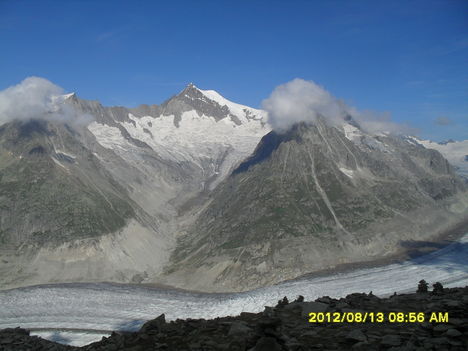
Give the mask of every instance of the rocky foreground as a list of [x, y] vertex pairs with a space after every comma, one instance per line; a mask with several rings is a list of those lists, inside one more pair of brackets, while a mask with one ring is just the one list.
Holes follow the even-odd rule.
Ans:
[[[340, 299], [322, 297], [312, 302], [305, 302], [300, 296], [292, 303], [285, 298], [275, 307], [266, 307], [262, 313], [243, 313], [239, 316], [218, 318], [211, 320], [191, 319], [166, 322], [164, 314], [148, 322], [137, 332], [131, 333], [115, 332], [109, 337], [83, 347], [74, 347], [59, 344], [29, 335], [29, 331], [20, 328], [0, 330], [0, 350], [86, 350], [93, 351], [130, 350], [134, 351], [153, 350], [244, 350], [259, 351], [294, 350], [468, 350], [468, 287], [445, 289], [436, 284], [432, 292], [425, 292], [425, 284], [420, 284], [417, 293], [396, 295], [386, 298], [380, 298], [371, 294], [355, 293]], [[335, 322], [309, 323], [309, 312], [339, 312], [335, 316], [342, 316], [345, 312], [355, 320], [356, 313], [374, 312], [374, 322], [366, 321], [365, 323]], [[388, 321], [391, 312], [424, 312], [424, 321], [398, 323]], [[383, 313], [385, 322], [377, 322], [377, 313]], [[407, 313], [405, 319], [411, 319]], [[436, 320], [429, 321], [431, 317]]]

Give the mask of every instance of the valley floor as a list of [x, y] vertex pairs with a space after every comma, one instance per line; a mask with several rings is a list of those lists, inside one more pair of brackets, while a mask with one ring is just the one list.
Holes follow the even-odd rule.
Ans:
[[[134, 351], [155, 350], [247, 350], [255, 351], [312, 350], [466, 350], [468, 338], [468, 286], [464, 288], [440, 289], [436, 291], [397, 295], [386, 298], [380, 298], [370, 293], [354, 293], [339, 299], [324, 297], [317, 299], [313, 302], [307, 302], [301, 297], [291, 303], [286, 298], [279, 301], [276, 307], [267, 307], [260, 313], [242, 313], [238, 316], [212, 319], [189, 319], [166, 322], [164, 314], [144, 324], [136, 333], [114, 333], [108, 338], [104, 337], [101, 341], [79, 348], [57, 344], [34, 336], [29, 336], [29, 331], [22, 329], [8, 329], [0, 330], [0, 350], [56, 350], [82, 350], [93, 351], [130, 350]], [[412, 313], [418, 320], [411, 317]]]
[[392, 294], [395, 290], [398, 294], [415, 291], [415, 282], [424, 279], [431, 283], [438, 281], [448, 287], [463, 286], [468, 285], [468, 233], [457, 241], [439, 250], [403, 262], [370, 268], [362, 268], [347, 272], [313, 277], [307, 277], [242, 293], [208, 294], [121, 284], [90, 283], [74, 284], [46, 285], [0, 291], [0, 328], [22, 327], [28, 329], [37, 329], [34, 333], [64, 343], [76, 345], [84, 345], [109, 333], [99, 332], [107, 330], [136, 331], [147, 321], [163, 313], [169, 321], [180, 318], [213, 318], [221, 316], [238, 315], [242, 312], [261, 312], [265, 306], [275, 305], [278, 300], [285, 296], [292, 300], [301, 294], [309, 301], [325, 295], [336, 297], [345, 296], [353, 292], [370, 292], [381, 297]]

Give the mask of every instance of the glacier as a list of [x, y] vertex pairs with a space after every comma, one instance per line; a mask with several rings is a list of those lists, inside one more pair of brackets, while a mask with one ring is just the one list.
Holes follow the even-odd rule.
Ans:
[[443, 248], [407, 261], [377, 267], [356, 269], [351, 271], [320, 276], [305, 277], [242, 293], [203, 293], [157, 288], [140, 285], [101, 283], [77, 283], [33, 286], [15, 289], [0, 291], [0, 328], [15, 327], [19, 326], [32, 330], [32, 334], [63, 343], [79, 346], [99, 340], [113, 330], [132, 331], [139, 329], [144, 322], [164, 313], [167, 320], [174, 320], [178, 318], [212, 318], [220, 316], [237, 315], [243, 312], [260, 312], [267, 306], [276, 305], [277, 301], [286, 295], [291, 300], [302, 294], [306, 300], [313, 300], [321, 296], [342, 297], [354, 292], [372, 292], [380, 297], [395, 293], [413, 292], [419, 280], [424, 279], [432, 284], [439, 280], [445, 287], [468, 286], [468, 233], [457, 241]]

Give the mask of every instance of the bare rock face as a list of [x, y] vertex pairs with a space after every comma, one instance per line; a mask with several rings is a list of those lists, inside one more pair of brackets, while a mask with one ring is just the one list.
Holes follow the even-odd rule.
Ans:
[[48, 122], [37, 121], [10, 123], [0, 127], [0, 148], [2, 153], [1, 168], [0, 193], [2, 205], [0, 215], [2, 219], [2, 239], [12, 245], [19, 245], [27, 243], [36, 243], [40, 245], [47, 242], [53, 242], [58, 245], [70, 240], [92, 237], [104, 232], [112, 232], [124, 226], [126, 220], [135, 216], [135, 211], [127, 194], [105, 169], [99, 168], [99, 160], [63, 125], [55, 125]]
[[[312, 302], [294, 301], [290, 303], [285, 299], [275, 307], [266, 307], [263, 313], [242, 313], [238, 316], [217, 318], [213, 320], [191, 319], [166, 322], [164, 314], [146, 323], [137, 333], [114, 332], [111, 336], [100, 341], [81, 347], [73, 347], [55, 343], [36, 337], [30, 337], [28, 331], [20, 328], [0, 330], [0, 350], [76, 350], [99, 351], [124, 350], [275, 350], [393, 350], [397, 347], [406, 350], [466, 350], [468, 337], [468, 303], [453, 304], [465, 300], [468, 295], [468, 287], [463, 288], [443, 289], [440, 294], [420, 293], [397, 295], [387, 298], [379, 298], [371, 294], [357, 293], [338, 299], [324, 297]], [[346, 312], [354, 319], [359, 312], [362, 318], [366, 313], [368, 318], [372, 313], [375, 318], [373, 322], [368, 319], [364, 322], [342, 322], [329, 320], [325, 317], [322, 322], [309, 322], [311, 316], [303, 312], [308, 309], [307, 304], [324, 304], [324, 308], [316, 312], [342, 316]], [[417, 322], [408, 322], [411, 314], [416, 312], [425, 319]], [[399, 313], [404, 322], [395, 322], [395, 311]], [[383, 321], [376, 322], [378, 313], [382, 314]]]

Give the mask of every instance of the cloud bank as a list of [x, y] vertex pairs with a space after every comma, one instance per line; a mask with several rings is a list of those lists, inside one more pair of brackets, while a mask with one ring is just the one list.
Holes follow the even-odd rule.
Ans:
[[71, 105], [65, 103], [64, 92], [62, 88], [43, 78], [35, 77], [28, 77], [18, 84], [10, 87], [0, 92], [0, 125], [14, 120], [21, 121], [26, 121], [34, 119], [38, 119], [50, 121], [56, 121], [70, 123], [88, 123], [92, 118], [88, 115], [80, 114], [73, 109]]
[[338, 99], [332, 95], [322, 87], [311, 81], [297, 78], [289, 82], [275, 88], [270, 97], [266, 99], [262, 102], [262, 106], [268, 113], [268, 122], [275, 131], [282, 132], [287, 130], [295, 124], [300, 122], [315, 123], [318, 117], [324, 118], [327, 123], [335, 126], [344, 125], [346, 117], [350, 116], [357, 122], [364, 131], [371, 133], [386, 132], [400, 134], [413, 134], [415, 130], [406, 125], [399, 124], [392, 122], [389, 113], [377, 113], [370, 111], [359, 111], [355, 108], [347, 105], [342, 100]]

